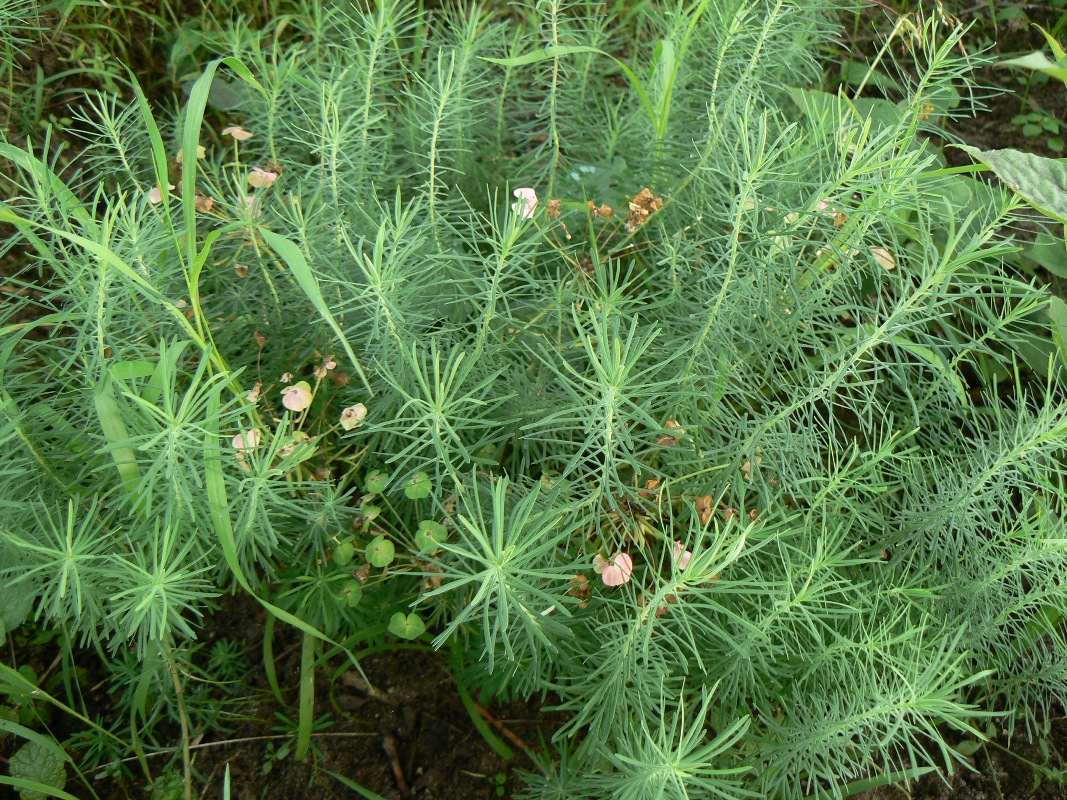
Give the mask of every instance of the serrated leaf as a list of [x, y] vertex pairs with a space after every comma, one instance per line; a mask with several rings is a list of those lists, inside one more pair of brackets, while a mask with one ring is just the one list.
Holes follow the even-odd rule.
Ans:
[[1058, 160], [1010, 149], [984, 151], [968, 146], [960, 147], [975, 159], [989, 166], [1003, 182], [1041, 212], [1062, 222], [1067, 222], [1067, 164]]
[[[63, 759], [56, 754], [54, 750], [35, 741], [30, 741], [12, 755], [9, 762], [9, 770], [12, 778], [32, 781], [56, 789], [63, 789], [66, 783], [66, 773]], [[19, 789], [21, 800], [44, 800], [49, 794], [32, 788], [24, 787]]]

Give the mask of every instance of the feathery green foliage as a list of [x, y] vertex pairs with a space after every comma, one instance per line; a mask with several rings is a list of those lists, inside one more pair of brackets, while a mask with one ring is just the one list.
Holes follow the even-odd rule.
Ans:
[[[31, 262], [2, 321], [0, 579], [35, 593], [35, 619], [102, 648], [132, 647], [165, 676], [180, 674], [212, 598], [238, 584], [303, 632], [308, 671], [324, 637], [346, 643], [392, 635], [461, 643], [480, 682], [498, 692], [554, 692], [572, 716], [558, 733], [559, 762], [529, 784], [529, 798], [837, 797], [854, 781], [959, 762], [946, 735], [996, 713], [1038, 732], [1052, 703], [1067, 701], [1063, 518], [1067, 395], [1046, 314], [1050, 295], [1012, 272], [1014, 198], [948, 170], [935, 146], [939, 116], [968, 113], [959, 94], [975, 64], [930, 22], [914, 44], [925, 69], [898, 100], [849, 99], [817, 91], [819, 46], [833, 33], [833, 4], [804, 0], [735, 0], [633, 5], [542, 0], [506, 11], [476, 4], [426, 12], [401, 0], [368, 5], [306, 5], [284, 31], [235, 21], [201, 47], [214, 51], [175, 116], [104, 94], [82, 108], [83, 172], [58, 175], [48, 141], [0, 147], [14, 174], [0, 220], [16, 227]], [[297, 752], [306, 752], [315, 713], [303, 693]], [[173, 716], [195, 726], [198, 709], [174, 706]]]

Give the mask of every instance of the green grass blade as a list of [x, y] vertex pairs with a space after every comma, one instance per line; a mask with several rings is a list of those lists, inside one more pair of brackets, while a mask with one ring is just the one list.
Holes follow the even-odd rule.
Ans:
[[129, 435], [110, 378], [106, 378], [96, 385], [94, 392], [94, 403], [100, 426], [108, 442], [113, 445], [110, 452], [119, 473], [124, 490], [134, 501], [135, 507], [142, 511], [147, 511], [147, 505], [144, 497], [139, 495], [141, 475], [133, 448], [118, 445], [129, 440]]
[[[225, 65], [231, 68], [245, 83], [264, 94], [264, 89], [240, 60], [233, 57], [226, 57], [210, 62], [192, 86], [186, 108], [182, 139], [183, 163], [181, 192], [182, 196], [183, 223], [186, 241], [187, 264], [194, 265], [197, 261], [195, 191], [197, 156], [203, 120], [212, 83], [219, 66]], [[210, 239], [205, 245], [205, 249], [210, 246]]]
[[274, 660], [274, 651], [273, 646], [276, 627], [276, 618], [268, 609], [263, 641], [263, 662], [268, 684], [277, 702], [282, 706], [287, 706], [278, 681]]
[[387, 800], [387, 799], [350, 779], [337, 773], [328, 770], [324, 770], [325, 773], [347, 787], [355, 791], [367, 800]]
[[[931, 766], [914, 767], [852, 782], [841, 788], [842, 797], [849, 797], [879, 787], [903, 781], [910, 781], [915, 780], [937, 769]], [[802, 800], [814, 800], [818, 795], [812, 795], [806, 797]]]
[[462, 683], [459, 672], [458, 650], [453, 642], [453, 654], [457, 657], [453, 660], [452, 669], [452, 675], [460, 698], [470, 717], [473, 724], [494, 752], [506, 761], [514, 758], [514, 753], [509, 746], [493, 733], [486, 722], [482, 717], [470, 694]]
[[64, 213], [77, 219], [94, 235], [98, 232], [97, 223], [71, 189], [39, 159], [21, 148], [5, 143], [0, 143], [0, 158], [6, 158], [22, 169], [32, 174], [38, 182], [48, 186], [50, 191], [60, 200], [61, 207]]
[[0, 731], [12, 734], [28, 741], [32, 741], [43, 747], [60, 759], [68, 763], [72, 763], [72, 759], [52, 738], [9, 720], [0, 718]]
[[8, 785], [13, 787], [20, 791], [20, 795], [22, 790], [37, 792], [43, 795], [59, 798], [62, 800], [77, 800], [79, 799], [61, 789], [34, 781], [23, 779], [0, 776], [0, 785]]

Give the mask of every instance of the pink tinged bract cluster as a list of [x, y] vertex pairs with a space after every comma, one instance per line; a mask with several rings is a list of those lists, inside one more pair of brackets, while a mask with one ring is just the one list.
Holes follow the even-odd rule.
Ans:
[[685, 550], [682, 542], [675, 540], [673, 548], [673, 554], [675, 563], [679, 571], [684, 571], [693, 555], [691, 551]]
[[259, 167], [253, 167], [253, 168], [247, 179], [249, 184], [255, 188], [260, 188], [264, 186], [270, 186], [278, 177], [277, 173], [265, 170]]
[[534, 217], [536, 208], [538, 204], [538, 199], [535, 190], [527, 187], [515, 189], [512, 195], [520, 201], [512, 205], [514, 212], [524, 219], [531, 219]]
[[607, 560], [598, 554], [594, 558], [594, 571], [600, 575], [605, 585], [612, 587], [622, 585], [631, 579], [633, 564], [631, 557], [627, 554], [619, 552]]
[[304, 410], [310, 406], [313, 398], [310, 385], [305, 381], [301, 381], [283, 391], [282, 403], [284, 407], [293, 412], [299, 412]]
[[367, 407], [363, 403], [358, 403], [343, 410], [340, 420], [340, 424], [344, 430], [349, 431], [360, 426], [367, 415], [368, 411]]
[[244, 141], [252, 137], [252, 133], [245, 130], [239, 126], [229, 126], [221, 131], [221, 135], [228, 135], [237, 141]]
[[231, 443], [234, 449], [238, 451], [243, 451], [252, 450], [257, 447], [261, 440], [261, 431], [258, 429], [249, 429], [234, 436]]
[[[157, 185], [150, 190], [148, 196], [149, 202], [154, 205], [160, 203], [164, 197], [160, 187]], [[175, 185], [167, 183], [168, 192], [175, 189]]]

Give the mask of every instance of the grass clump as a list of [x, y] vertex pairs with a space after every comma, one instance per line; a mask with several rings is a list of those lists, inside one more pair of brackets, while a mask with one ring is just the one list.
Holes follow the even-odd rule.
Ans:
[[[824, 797], [957, 764], [953, 732], [979, 737], [989, 715], [1037, 732], [1064, 694], [1063, 438], [1067, 431], [1062, 358], [1047, 330], [1048, 293], [1014, 276], [1013, 198], [947, 169], [935, 146], [939, 117], [965, 112], [959, 100], [971, 66], [930, 24], [920, 32], [925, 71], [901, 99], [854, 102], [812, 90], [834, 8], [805, 0], [634, 6], [547, 1], [503, 10], [475, 5], [430, 12], [389, 0], [372, 6], [297, 7], [283, 31], [230, 24], [175, 115], [103, 94], [80, 114], [84, 170], [59, 177], [44, 146], [0, 146], [15, 175], [0, 213], [32, 260], [2, 327], [1, 591], [33, 595], [36, 618], [81, 642], [134, 653], [175, 680], [212, 599], [238, 585], [303, 633], [306, 671], [325, 645], [424, 637], [483, 661], [477, 680], [494, 692], [554, 692], [571, 715], [529, 797]], [[314, 684], [304, 675], [296, 754], [308, 752]], [[196, 719], [176, 690], [174, 711], [187, 745]]]

